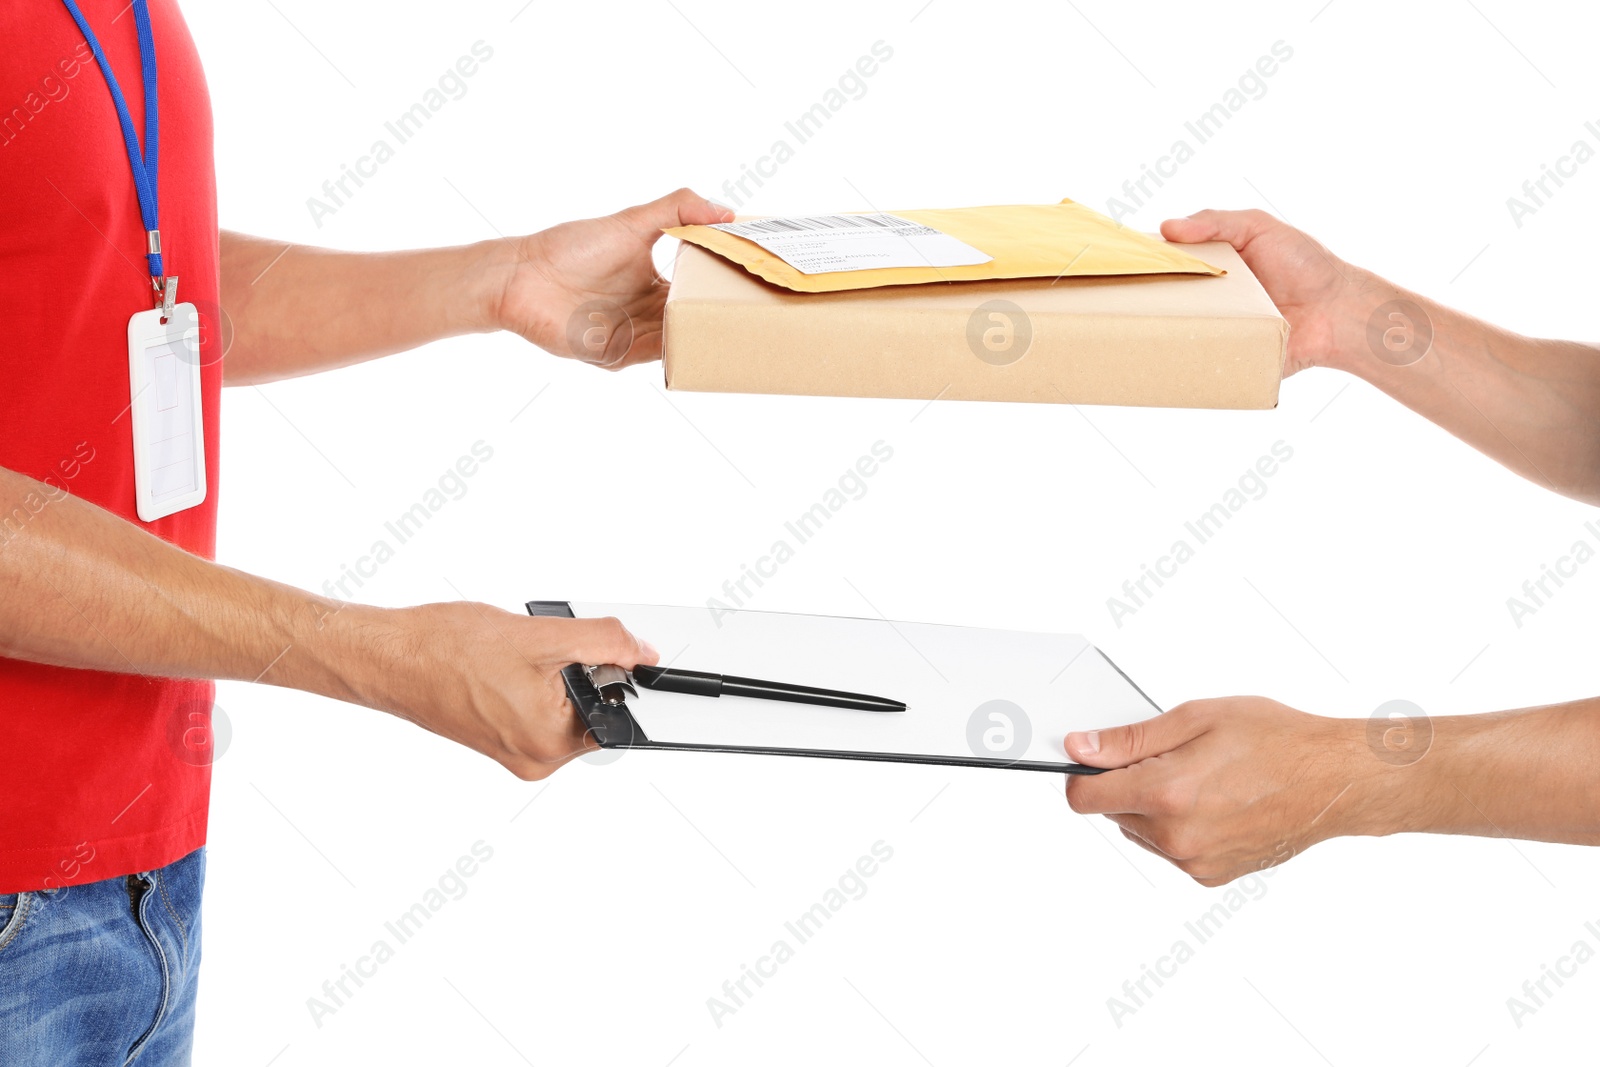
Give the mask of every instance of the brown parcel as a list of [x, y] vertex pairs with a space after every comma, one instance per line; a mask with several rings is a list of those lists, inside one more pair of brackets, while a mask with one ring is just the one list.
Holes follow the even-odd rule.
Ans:
[[1232, 247], [1216, 241], [1185, 248], [1228, 273], [1220, 276], [1176, 275], [957, 282], [813, 294], [790, 292], [757, 279], [735, 264], [687, 243], [681, 246], [665, 312], [664, 369], [669, 390], [895, 398], [1046, 402], [1202, 408], [1265, 409], [1276, 407], [1289, 327]]

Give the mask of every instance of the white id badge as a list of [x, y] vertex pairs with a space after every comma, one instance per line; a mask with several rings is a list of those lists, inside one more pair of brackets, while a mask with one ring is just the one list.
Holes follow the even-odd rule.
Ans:
[[195, 307], [190, 303], [175, 304], [166, 324], [161, 321], [163, 311], [158, 308], [133, 314], [128, 326], [132, 431], [137, 515], [148, 523], [199, 504], [206, 498], [207, 485], [202, 416], [200, 352], [201, 327]]

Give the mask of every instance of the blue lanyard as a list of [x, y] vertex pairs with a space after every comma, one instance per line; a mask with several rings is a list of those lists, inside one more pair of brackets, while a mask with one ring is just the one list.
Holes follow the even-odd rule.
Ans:
[[159, 124], [156, 56], [147, 0], [131, 0], [139, 41], [145, 121], [144, 149], [142, 153], [132, 117], [109, 61], [75, 0], [63, 0], [101, 69], [117, 112], [133, 176], [146, 237], [147, 257], [153, 287], [158, 298], [163, 296], [166, 285], [162, 259], [159, 226], [157, 184], [158, 180]]

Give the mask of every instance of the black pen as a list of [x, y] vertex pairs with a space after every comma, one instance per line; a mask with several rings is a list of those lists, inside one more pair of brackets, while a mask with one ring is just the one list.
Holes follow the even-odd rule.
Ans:
[[590, 678], [607, 704], [621, 704], [628, 695], [637, 695], [633, 685], [657, 691], [709, 697], [737, 696], [876, 712], [903, 712], [908, 709], [905, 703], [876, 696], [704, 672], [640, 665], [629, 672], [613, 665], [586, 668]]

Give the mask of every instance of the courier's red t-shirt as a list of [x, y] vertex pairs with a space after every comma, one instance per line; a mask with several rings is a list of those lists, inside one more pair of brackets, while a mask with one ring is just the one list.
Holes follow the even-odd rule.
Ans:
[[[151, 523], [140, 523], [135, 512], [127, 327], [129, 316], [152, 306], [144, 233], [126, 149], [105, 79], [65, 6], [57, 0], [0, 3], [0, 215], [0, 281], [10, 293], [0, 343], [0, 464], [92, 502], [197, 555], [213, 556], [217, 497], [220, 352], [218, 239], [210, 104], [199, 58], [174, 0], [149, 0], [158, 63], [160, 224], [166, 272], [181, 279], [176, 296], [201, 312], [202, 401], [209, 485], [204, 504]], [[207, 738], [213, 695], [212, 683], [57, 668], [0, 658], [0, 893], [70, 885], [162, 866], [205, 844], [210, 779]], [[114, 71], [143, 140], [144, 114], [136, 25], [127, 0], [78, 0]], [[0, 561], [10, 540], [23, 534], [43, 500], [0, 501]], [[85, 639], [96, 641], [90, 604], [85, 605]]]

